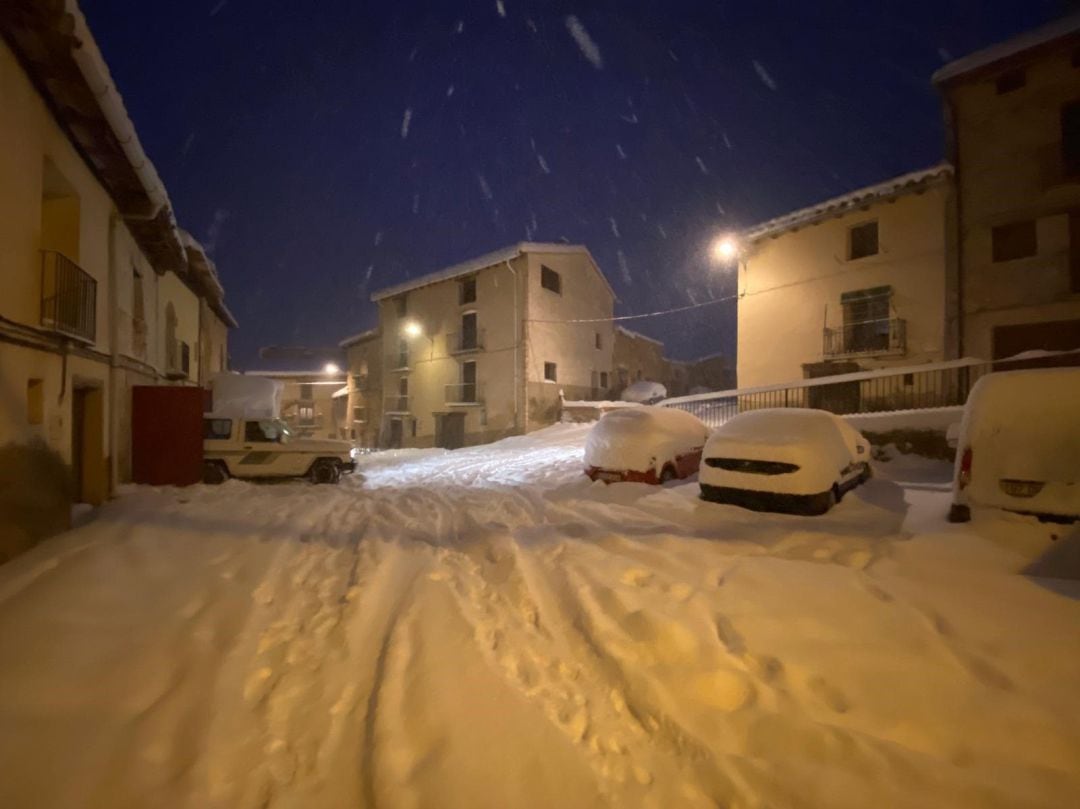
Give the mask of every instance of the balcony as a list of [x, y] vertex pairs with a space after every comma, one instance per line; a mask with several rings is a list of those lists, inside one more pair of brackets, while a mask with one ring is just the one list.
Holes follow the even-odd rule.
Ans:
[[1049, 190], [1063, 185], [1080, 183], [1080, 167], [1075, 159], [1067, 160], [1065, 156], [1062, 143], [1060, 141], [1044, 145], [1036, 149], [1036, 157], [1038, 169], [1040, 190]]
[[410, 403], [411, 397], [407, 395], [402, 395], [391, 395], [385, 397], [384, 409], [386, 413], [393, 414], [405, 414], [410, 413]]
[[906, 351], [906, 320], [896, 318], [865, 321], [846, 325], [836, 328], [825, 328], [823, 334], [823, 354], [825, 358], [841, 358], [846, 357], [903, 355]]
[[190, 375], [190, 347], [188, 343], [178, 340], [174, 340], [166, 345], [166, 353], [165, 374], [166, 378], [173, 380], [187, 379]]
[[473, 382], [445, 384], [444, 403], [450, 406], [467, 406], [483, 404], [483, 388], [481, 383]]
[[369, 391], [369, 377], [365, 374], [359, 375], [355, 374], [352, 375], [353, 391], [362, 393]]
[[43, 250], [42, 275], [41, 322], [43, 326], [55, 332], [92, 344], [96, 336], [96, 280], [72, 261], [56, 251]]
[[410, 352], [406, 350], [393, 353], [387, 356], [387, 368], [392, 371], [408, 370], [410, 366]]
[[483, 328], [448, 334], [447, 339], [448, 353], [452, 355], [483, 351], [485, 346], [485, 334]]

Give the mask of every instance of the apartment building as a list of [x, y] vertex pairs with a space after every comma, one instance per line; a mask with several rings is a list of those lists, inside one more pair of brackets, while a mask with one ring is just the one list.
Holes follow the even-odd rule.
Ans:
[[949, 288], [957, 353], [996, 359], [1035, 349], [1062, 350], [1080, 348], [1080, 13], [1072, 15], [946, 65], [932, 77], [945, 102], [948, 159], [956, 166], [956, 215], [959, 237], [955, 259], [950, 265]]
[[382, 372], [383, 348], [380, 329], [373, 329], [344, 339], [339, 345], [346, 353], [347, 384], [346, 403], [342, 424], [345, 431], [344, 437], [351, 439], [363, 448], [378, 448], [382, 422]]
[[285, 421], [293, 435], [300, 438], [335, 439], [346, 437], [341, 434], [344, 411], [343, 407], [339, 410], [337, 403], [345, 398], [346, 374], [332, 364], [327, 367], [309, 370], [260, 370], [246, 371], [247, 375], [265, 377], [279, 381], [283, 384], [280, 403], [280, 418]]
[[942, 164], [846, 194], [760, 224], [741, 234], [738, 264], [738, 320], [737, 373], [739, 387], [754, 387], [843, 372], [939, 360], [945, 356], [945, 273], [948, 244], [947, 218], [952, 191], [952, 168]]
[[382, 446], [432, 446], [453, 447], [486, 442], [550, 425], [558, 419], [561, 399], [598, 399], [610, 383], [612, 367], [614, 292], [585, 246], [523, 242], [376, 293], [371, 298], [379, 306], [382, 409], [379, 440]]
[[673, 375], [671, 363], [664, 355], [664, 347], [663, 342], [621, 326], [616, 326], [614, 331], [613, 372], [608, 393], [612, 399], [618, 399], [626, 388], [634, 382], [643, 380], [654, 381], [669, 386]]
[[[197, 242], [177, 228], [165, 190], [144, 153], [83, 16], [72, 4], [0, 4], [0, 279], [0, 444], [41, 442], [59, 453], [72, 469], [77, 499], [96, 504], [108, 496], [114, 483], [129, 479], [131, 386], [141, 384], [195, 384], [204, 372], [227, 363], [227, 328], [235, 326], [211, 261]], [[208, 352], [208, 368], [201, 368], [200, 350]]]

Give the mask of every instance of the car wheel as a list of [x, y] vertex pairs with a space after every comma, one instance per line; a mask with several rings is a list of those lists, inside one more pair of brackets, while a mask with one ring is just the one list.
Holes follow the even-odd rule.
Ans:
[[665, 465], [662, 470], [660, 476], [659, 481], [661, 485], [668, 483], [676, 478], [676, 473], [674, 469], [671, 465]]
[[338, 482], [340, 475], [340, 471], [336, 462], [326, 459], [315, 461], [311, 469], [310, 476], [313, 483], [318, 484], [334, 484]]
[[228, 479], [229, 475], [225, 467], [221, 463], [212, 461], [204, 461], [203, 465], [202, 476], [203, 483], [211, 485], [218, 485], [223, 483]]
[[859, 479], [859, 483], [865, 483], [873, 477], [873, 471], [871, 466], [869, 462], [864, 462], [864, 470], [861, 475]]
[[970, 521], [971, 517], [970, 507], [966, 505], [953, 503], [951, 506], [946, 519], [951, 523], [965, 523]]

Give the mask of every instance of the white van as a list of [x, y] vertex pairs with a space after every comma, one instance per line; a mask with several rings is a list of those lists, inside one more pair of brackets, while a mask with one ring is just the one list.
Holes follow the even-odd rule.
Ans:
[[994, 507], [1053, 519], [1074, 520], [1080, 517], [1080, 368], [1052, 368], [990, 373], [979, 380], [969, 393], [959, 431], [953, 486], [953, 502], [948, 516], [951, 522], [965, 522], [970, 519], [970, 506]]

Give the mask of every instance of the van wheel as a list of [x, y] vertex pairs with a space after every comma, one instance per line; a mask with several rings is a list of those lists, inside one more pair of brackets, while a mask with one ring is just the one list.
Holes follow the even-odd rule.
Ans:
[[971, 517], [970, 507], [966, 505], [953, 503], [950, 508], [947, 517], [948, 522], [953, 523], [965, 523], [970, 521]]
[[218, 485], [224, 483], [229, 477], [228, 471], [222, 463], [214, 461], [203, 461], [202, 477], [203, 483], [211, 485]]
[[673, 467], [669, 464], [664, 466], [660, 474], [659, 483], [662, 485], [668, 483], [676, 478], [676, 473]]
[[338, 482], [340, 475], [340, 471], [337, 462], [327, 459], [320, 459], [315, 462], [312, 467], [310, 473], [311, 481], [316, 484], [334, 484]]

